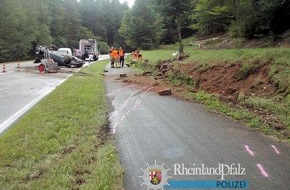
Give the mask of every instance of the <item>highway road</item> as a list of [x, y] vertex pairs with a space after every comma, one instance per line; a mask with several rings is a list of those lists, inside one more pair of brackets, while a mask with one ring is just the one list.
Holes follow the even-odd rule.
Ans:
[[[218, 182], [224, 179], [223, 186], [232, 185], [238, 185], [239, 189], [243, 189], [243, 185], [248, 185], [250, 190], [283, 190], [290, 189], [290, 149], [288, 144], [284, 144], [262, 134], [249, 129], [242, 124], [213, 112], [201, 105], [181, 100], [171, 96], [160, 96], [154, 91], [152, 86], [140, 86], [133, 84], [125, 83], [121, 80], [116, 80], [120, 73], [127, 73], [131, 71], [127, 68], [111, 69], [108, 64], [106, 78], [107, 97], [111, 105], [111, 111], [109, 116], [111, 129], [116, 138], [121, 161], [125, 169], [125, 190], [136, 190], [157, 189], [165, 184], [175, 185], [182, 180], [189, 180], [192, 184], [198, 180], [211, 180]], [[157, 186], [149, 181], [157, 178], [158, 168], [161, 173]], [[213, 168], [212, 172], [199, 172], [201, 168]], [[223, 177], [221, 171], [216, 168], [224, 168]], [[230, 184], [226, 182], [240, 182], [240, 184]], [[199, 189], [213, 189], [208, 187]]]
[[[34, 64], [33, 61], [27, 61], [23, 62], [17, 62], [5, 63], [5, 72], [3, 72], [3, 66], [4, 64], [0, 64], [0, 120], [0, 134], [7, 130], [12, 124], [16, 121], [32, 107], [38, 103], [42, 99], [51, 92], [59, 85], [72, 75], [73, 72], [77, 72], [80, 68], [71, 68], [61, 67], [58, 73], [40, 73], [37, 68], [38, 64]], [[107, 59], [110, 57], [107, 55], [101, 55], [99, 60]], [[88, 66], [89, 63], [87, 63], [83, 67]]]

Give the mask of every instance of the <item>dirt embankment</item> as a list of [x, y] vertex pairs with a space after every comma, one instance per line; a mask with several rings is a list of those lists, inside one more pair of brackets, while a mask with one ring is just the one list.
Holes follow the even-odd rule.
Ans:
[[207, 92], [215, 94], [226, 100], [227, 99], [234, 101], [236, 101], [238, 97], [241, 93], [247, 96], [260, 96], [267, 97], [272, 96], [277, 93], [277, 89], [271, 80], [269, 76], [270, 67], [268, 63], [256, 65], [252, 67], [247, 68], [243, 67], [241, 63], [237, 62], [238, 63], [222, 64], [216, 65], [201, 69], [199, 64], [195, 63], [189, 64], [184, 64], [176, 65], [172, 67], [172, 71], [174, 75], [178, 73], [185, 73], [191, 77], [197, 82], [193, 88], [197, 89], [201, 89]]
[[243, 100], [255, 97], [269, 99], [279, 95], [283, 96], [288, 93], [278, 87], [270, 76], [271, 64], [272, 60], [262, 62], [257, 61], [257, 62], [249, 64], [239, 62], [210, 65], [204, 65], [197, 63], [192, 63], [184, 64], [180, 62], [169, 63], [169, 69], [163, 74], [159, 73], [151, 75], [146, 73], [147, 76], [131, 76], [130, 81], [141, 84], [149, 84], [154, 85], [157, 91], [163, 88], [171, 88], [173, 95], [181, 97], [186, 92], [191, 92], [196, 93], [200, 90], [213, 94], [231, 107], [240, 108], [242, 107], [247, 110], [258, 116], [263, 124], [276, 131], [286, 138], [290, 138], [290, 133], [286, 123], [275, 113], [249, 104], [245, 104]]

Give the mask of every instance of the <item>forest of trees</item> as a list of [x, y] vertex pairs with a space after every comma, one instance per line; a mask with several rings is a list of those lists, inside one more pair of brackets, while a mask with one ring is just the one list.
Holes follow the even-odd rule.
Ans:
[[107, 52], [110, 46], [124, 46], [128, 49], [132, 48], [151, 49], [156, 48], [161, 44], [175, 43], [179, 41], [182, 46], [181, 39], [196, 34], [202, 36], [223, 33], [227, 33], [234, 38], [261, 38], [270, 37], [275, 40], [281, 38], [286, 31], [290, 28], [290, 0], [177, 0], [135, 0], [135, 5], [130, 9], [126, 3], [122, 4], [117, 0], [0, 0], [0, 13], [1, 17], [0, 24], [0, 62], [28, 59], [34, 56], [34, 50], [37, 44], [60, 47], [78, 48], [78, 43], [80, 39], [89, 38], [94, 38], [98, 40], [101, 52]]

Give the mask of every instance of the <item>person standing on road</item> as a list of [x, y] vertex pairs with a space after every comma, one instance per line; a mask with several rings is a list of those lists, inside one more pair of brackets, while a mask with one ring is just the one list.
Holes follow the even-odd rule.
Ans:
[[117, 49], [113, 49], [112, 54], [112, 60], [111, 64], [113, 64], [113, 67], [111, 68], [118, 67], [119, 67], [119, 53]]
[[119, 49], [119, 58], [120, 66], [123, 67], [124, 66], [124, 62], [125, 58], [124, 60], [125, 52], [124, 50], [121, 46]]
[[111, 64], [111, 68], [114, 68], [114, 60], [113, 55], [114, 47], [111, 47], [110, 50], [109, 54], [110, 56]]

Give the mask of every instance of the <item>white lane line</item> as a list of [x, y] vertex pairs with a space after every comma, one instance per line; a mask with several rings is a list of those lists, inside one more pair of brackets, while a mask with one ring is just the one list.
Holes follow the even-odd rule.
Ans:
[[19, 118], [24, 114], [31, 108], [35, 105], [42, 99], [50, 93], [58, 86], [61, 84], [68, 78], [73, 75], [69, 75], [68, 77], [64, 79], [57, 83], [57, 85], [47, 90], [36, 98], [22, 108], [9, 118], [0, 124], [0, 134], [2, 133], [9, 128], [10, 125], [12, 124]]

